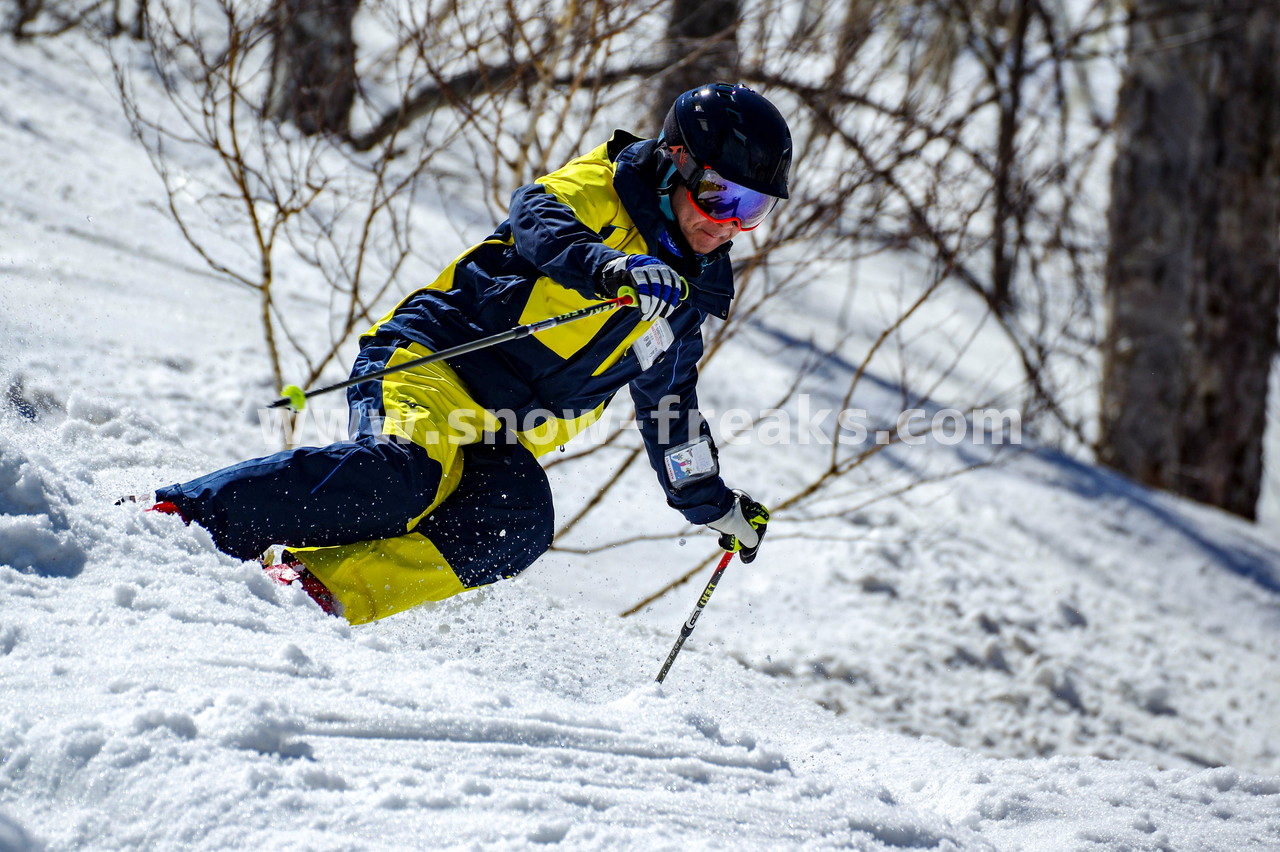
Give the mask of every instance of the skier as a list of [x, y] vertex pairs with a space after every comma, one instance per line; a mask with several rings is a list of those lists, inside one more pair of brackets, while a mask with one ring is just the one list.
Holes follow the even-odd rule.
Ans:
[[721, 533], [720, 546], [754, 560], [769, 515], [764, 507], [723, 483], [709, 429], [696, 408], [696, 366], [703, 349], [700, 329], [705, 316], [726, 317], [734, 294], [728, 254], [733, 236], [758, 226], [779, 200], [787, 197], [792, 141], [784, 118], [768, 100], [745, 86], [716, 83], [682, 93], [671, 107], [659, 138], [644, 140], [618, 130], [607, 143], [513, 193], [509, 219], [364, 334], [352, 376], [368, 373], [513, 327], [626, 295], [631, 305], [486, 349], [353, 385], [348, 389], [353, 438], [324, 447], [296, 449], [245, 462], [157, 491], [154, 509], [203, 526], [221, 551], [248, 561], [276, 552], [267, 572], [280, 582], [297, 582], [327, 611], [361, 624], [519, 574], [550, 547], [553, 530], [552, 494], [536, 457], [564, 443], [593, 422], [618, 390], [628, 384], [648, 456], [674, 509]]

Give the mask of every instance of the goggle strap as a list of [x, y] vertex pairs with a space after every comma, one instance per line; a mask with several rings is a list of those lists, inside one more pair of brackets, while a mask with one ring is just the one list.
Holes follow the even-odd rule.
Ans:
[[695, 184], [703, 168], [696, 161], [683, 145], [667, 145], [666, 149], [673, 168], [678, 172], [685, 183], [691, 186]]

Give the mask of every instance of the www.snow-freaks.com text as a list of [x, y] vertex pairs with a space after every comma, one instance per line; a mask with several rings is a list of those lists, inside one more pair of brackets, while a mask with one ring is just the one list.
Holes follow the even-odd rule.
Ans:
[[482, 412], [464, 409], [450, 411], [445, 418], [411, 407], [396, 413], [375, 415], [312, 406], [294, 414], [278, 409], [262, 408], [258, 413], [264, 444], [277, 446], [282, 436], [288, 444], [326, 444], [346, 440], [355, 433], [387, 435], [389, 440], [448, 441], [462, 445], [525, 436], [540, 444], [555, 440], [558, 434], [576, 435], [579, 442], [600, 443], [620, 429], [651, 431], [664, 446], [698, 438], [705, 422], [718, 443], [770, 446], [805, 445], [957, 445], [1017, 445], [1022, 443], [1022, 415], [1015, 409], [907, 408], [889, 418], [870, 416], [866, 410], [815, 407], [808, 394], [799, 394], [787, 408], [717, 410], [708, 408], [692, 411], [677, 397], [664, 397], [653, 410], [636, 416], [631, 410], [605, 408], [594, 421], [582, 428], [582, 412], [556, 412], [541, 408]]

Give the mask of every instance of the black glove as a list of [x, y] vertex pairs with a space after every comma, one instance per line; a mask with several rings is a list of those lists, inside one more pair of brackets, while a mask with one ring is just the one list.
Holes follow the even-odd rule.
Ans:
[[754, 560], [766, 531], [770, 516], [767, 508], [751, 499], [748, 495], [739, 490], [734, 490], [734, 504], [726, 515], [706, 525], [721, 533], [719, 544], [722, 549], [739, 553], [742, 561], [748, 564]]
[[651, 321], [659, 317], [669, 316], [687, 294], [687, 286], [681, 277], [671, 268], [656, 258], [646, 255], [627, 255], [607, 262], [601, 272], [601, 293], [610, 299], [630, 295], [633, 305], [641, 310], [642, 319]]

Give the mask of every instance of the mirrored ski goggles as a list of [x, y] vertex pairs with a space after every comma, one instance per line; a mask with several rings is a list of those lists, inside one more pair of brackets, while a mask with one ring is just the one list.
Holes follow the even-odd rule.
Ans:
[[716, 223], [736, 222], [743, 231], [751, 230], [758, 226], [773, 208], [779, 199], [747, 188], [727, 179], [708, 167], [687, 184], [690, 200], [703, 216]]

